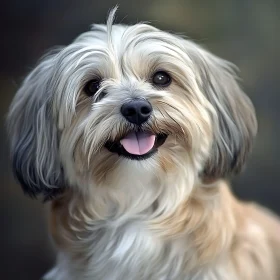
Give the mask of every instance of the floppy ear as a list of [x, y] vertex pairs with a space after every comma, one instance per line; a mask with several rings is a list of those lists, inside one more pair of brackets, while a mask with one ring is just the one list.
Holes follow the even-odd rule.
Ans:
[[52, 93], [49, 86], [53, 70], [53, 56], [49, 56], [34, 69], [24, 81], [22, 85], [16, 94], [9, 110], [7, 123], [11, 146], [11, 153], [14, 173], [21, 185], [25, 193], [29, 194], [30, 196], [35, 197], [39, 194], [43, 194], [44, 198], [48, 199], [52, 197], [57, 193], [61, 191], [62, 181], [62, 172], [60, 162], [58, 156], [58, 140], [57, 129], [54, 123], [52, 113]]
[[237, 77], [234, 70], [234, 66], [227, 62], [213, 55], [202, 49], [199, 49], [198, 54], [194, 57], [199, 73], [199, 79], [198, 83], [209, 102], [213, 105], [214, 111], [212, 114], [213, 124], [213, 144], [211, 153], [204, 170], [204, 177], [210, 179], [216, 179], [221, 177], [225, 177], [233, 173], [238, 173], [242, 168], [252, 147], [253, 139], [257, 131], [257, 122], [254, 108], [250, 100], [242, 90], [237, 82]]

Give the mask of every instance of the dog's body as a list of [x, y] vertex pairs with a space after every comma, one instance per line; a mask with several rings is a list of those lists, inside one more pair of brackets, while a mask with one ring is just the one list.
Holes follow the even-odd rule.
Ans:
[[[52, 235], [61, 252], [58, 258], [58, 265], [44, 278], [53, 280], [100, 279], [131, 279], [168, 280], [172, 279], [185, 280], [273, 280], [280, 279], [280, 270], [278, 265], [280, 261], [280, 227], [277, 219], [254, 204], [242, 204], [235, 199], [230, 192], [226, 183], [221, 181], [209, 188], [197, 190], [169, 217], [163, 219], [153, 220], [152, 215], [153, 209], [146, 209], [146, 213], [134, 213], [130, 215], [121, 215], [111, 220], [97, 220], [94, 214], [87, 211], [84, 217], [74, 214], [87, 206], [91, 207], [92, 201], [89, 196], [87, 201], [69, 197], [53, 203], [52, 207], [51, 226]], [[75, 200], [76, 205], [68, 205]]]
[[131, 26], [113, 25], [113, 12], [106, 25], [96, 25], [91, 31], [81, 35], [72, 44], [47, 56], [26, 79], [16, 96], [9, 113], [9, 127], [15, 173], [25, 191], [34, 196], [41, 193], [48, 199], [53, 199], [50, 222], [52, 235], [59, 252], [56, 267], [44, 278], [54, 280], [222, 280], [276, 280], [280, 278], [279, 270], [280, 228], [277, 218], [256, 206], [238, 202], [230, 192], [228, 185], [222, 178], [240, 171], [250, 150], [257, 128], [254, 110], [250, 101], [237, 84], [231, 65], [209, 53], [193, 43], [145, 24]]

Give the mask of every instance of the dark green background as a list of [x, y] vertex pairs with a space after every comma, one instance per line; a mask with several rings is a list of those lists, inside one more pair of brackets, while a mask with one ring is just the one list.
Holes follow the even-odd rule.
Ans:
[[[145, 0], [139, 1], [119, 0], [120, 7], [117, 17], [117, 22], [130, 23], [141, 21], [151, 21], [156, 27], [185, 34], [218, 55], [233, 62], [240, 68], [244, 88], [251, 98], [256, 108], [259, 124], [259, 132], [253, 153], [245, 172], [234, 181], [234, 190], [241, 198], [256, 200], [280, 213], [280, 182], [279, 156], [280, 130], [279, 120], [280, 114], [279, 75], [280, 11], [280, 1], [266, 0], [188, 0]], [[91, 23], [104, 23], [109, 9], [115, 5], [116, 1], [58, 0], [12, 0], [0, 2], [0, 109], [3, 120], [9, 104], [23, 77], [34, 65], [39, 57], [53, 45], [69, 44], [78, 34], [88, 29]], [[8, 148], [3, 121], [0, 130], [1, 161], [0, 166], [1, 185], [0, 194], [0, 279], [36, 280], [54, 263], [54, 252], [48, 238], [46, 219], [47, 206], [24, 196], [12, 178], [8, 160]]]

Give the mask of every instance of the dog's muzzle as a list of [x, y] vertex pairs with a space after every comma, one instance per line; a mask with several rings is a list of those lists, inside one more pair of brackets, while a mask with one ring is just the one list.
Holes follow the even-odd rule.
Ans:
[[123, 104], [120, 111], [123, 117], [130, 123], [136, 125], [135, 129], [130, 131], [118, 140], [110, 140], [105, 143], [105, 147], [111, 152], [130, 159], [139, 160], [147, 159], [153, 155], [161, 145], [166, 141], [167, 135], [163, 133], [161, 134], [156, 134], [151, 131], [143, 130], [143, 126], [149, 119], [151, 115], [153, 110], [152, 106], [149, 101], [144, 99], [136, 98]]

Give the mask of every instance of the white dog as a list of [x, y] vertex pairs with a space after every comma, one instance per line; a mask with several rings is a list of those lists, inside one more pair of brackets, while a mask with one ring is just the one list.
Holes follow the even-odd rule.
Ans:
[[280, 227], [277, 218], [257, 206], [239, 202], [231, 193], [227, 183], [222, 179], [240, 171], [250, 150], [257, 128], [257, 124], [252, 103], [239, 87], [232, 65], [208, 52], [191, 41], [159, 30], [147, 24], [138, 24], [131, 26], [113, 25], [115, 9], [110, 14], [107, 25], [94, 25], [91, 30], [78, 37], [72, 44], [48, 54], [28, 76], [14, 98], [8, 117], [14, 171], [25, 192], [33, 196], [41, 194], [47, 199], [52, 199], [50, 226], [53, 239], [59, 251], [56, 266], [45, 278], [57, 280], [279, 280]]

